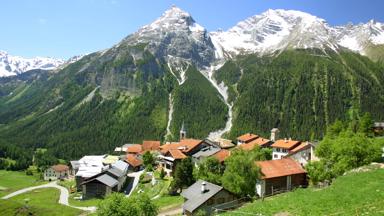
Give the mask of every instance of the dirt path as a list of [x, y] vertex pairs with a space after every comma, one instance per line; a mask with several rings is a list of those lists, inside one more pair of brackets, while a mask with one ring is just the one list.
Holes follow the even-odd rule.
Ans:
[[89, 211], [94, 212], [96, 209], [96, 207], [80, 207], [69, 205], [68, 199], [69, 197], [69, 193], [67, 189], [66, 188], [59, 185], [58, 186], [56, 181], [50, 183], [38, 186], [30, 187], [25, 188], [14, 192], [3, 197], [1, 198], [4, 199], [8, 199], [15, 196], [31, 191], [38, 189], [45, 188], [55, 188], [59, 190], [60, 190], [60, 195], [58, 203], [64, 205], [74, 208], [79, 209], [85, 211]]
[[158, 215], [159, 216], [167, 216], [178, 215], [182, 214], [182, 206], [178, 206], [170, 209], [168, 209], [164, 211], [160, 211]]

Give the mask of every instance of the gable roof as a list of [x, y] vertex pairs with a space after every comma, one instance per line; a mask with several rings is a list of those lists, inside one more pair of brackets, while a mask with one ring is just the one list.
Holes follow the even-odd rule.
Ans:
[[278, 177], [287, 176], [297, 174], [301, 174], [306, 173], [306, 172], [299, 163], [290, 158], [282, 158], [284, 159], [275, 160], [261, 161], [257, 161], [256, 164], [261, 168], [262, 178], [263, 179], [268, 179]]
[[121, 171], [121, 170], [114, 167], [111, 168], [109, 168], [109, 169], [105, 171], [107, 172], [118, 178], [119, 178], [125, 175], [126, 174]]
[[309, 148], [312, 146], [307, 142], [302, 142], [304, 143], [301, 143], [294, 148], [290, 150], [292, 151], [289, 153], [296, 153]]
[[270, 146], [276, 148], [281, 148], [290, 150], [294, 148], [302, 142], [298, 141], [285, 139], [282, 139], [278, 140]]
[[[183, 206], [186, 211], [192, 212], [207, 201], [208, 200], [222, 190], [223, 190], [223, 187], [201, 180], [199, 180], [186, 189], [182, 191], [181, 196], [182, 196], [187, 199]], [[205, 186], [206, 190], [203, 194], [201, 191], [202, 183], [205, 182]]]
[[199, 145], [203, 143], [203, 141], [202, 140], [192, 139], [183, 139], [179, 142], [175, 142], [167, 143], [161, 146], [160, 145], [161, 151], [164, 155], [165, 154], [170, 150], [179, 150], [184, 153], [188, 153], [189, 152]]
[[130, 165], [133, 167], [141, 166], [142, 164], [143, 163], [141, 159], [139, 159], [136, 155], [132, 154], [126, 154], [126, 156], [125, 161]]
[[138, 144], [133, 144], [129, 146], [128, 145], [126, 152], [129, 153], [136, 153], [134, 154], [142, 152], [142, 145]]
[[217, 158], [219, 162], [224, 162], [230, 155], [230, 151], [225, 149], [221, 149], [221, 150], [213, 155], [214, 158], [215, 156], [216, 160]]
[[60, 164], [56, 164], [58, 165], [54, 165], [51, 167], [54, 171], [58, 172], [62, 172], [70, 170], [68, 169], [70, 168], [66, 165]]
[[114, 168], [118, 169], [122, 172], [124, 173], [127, 172], [129, 165], [125, 162], [121, 160], [118, 160], [118, 161], [113, 164], [112, 163], [112, 168]]
[[143, 141], [142, 148], [143, 151], [158, 151], [160, 148], [160, 141]]
[[247, 133], [242, 135], [238, 137], [237, 136], [237, 140], [243, 142], [249, 142], [259, 137], [260, 136], [251, 133]]
[[187, 156], [180, 151], [181, 150], [176, 149], [172, 149], [168, 151], [171, 157], [175, 159], [183, 159], [187, 157]]
[[211, 156], [215, 154], [221, 150], [219, 147], [215, 146], [209, 146], [205, 147], [199, 150], [199, 151], [192, 155], [193, 158], [207, 157]]
[[104, 174], [97, 177], [98, 178], [93, 178], [82, 183], [82, 185], [96, 180], [97, 181], [101, 182], [103, 184], [107, 185], [108, 187], [112, 187], [116, 186], [119, 182], [117, 180], [110, 176], [106, 174]]
[[260, 137], [258, 137], [258, 138], [252, 141], [251, 141], [248, 143], [243, 144], [239, 145], [239, 149], [240, 148], [244, 150], [251, 150], [257, 146], [258, 146], [262, 147], [268, 145], [266, 144], [270, 143], [270, 140]]

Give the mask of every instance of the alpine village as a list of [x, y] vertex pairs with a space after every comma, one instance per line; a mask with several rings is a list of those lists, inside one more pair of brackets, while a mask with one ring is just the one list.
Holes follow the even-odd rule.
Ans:
[[195, 21], [189, 13], [172, 5], [159, 18], [131, 34], [109, 49], [74, 57], [66, 61], [51, 58], [35, 60], [10, 55], [6, 52], [0, 51], [0, 215], [72, 215], [131, 216], [178, 215], [197, 216], [220, 215], [290, 216], [299, 215], [384, 215], [384, 23], [372, 20], [367, 23], [332, 26], [322, 19], [305, 12], [290, 10], [269, 10], [240, 22], [227, 31], [209, 32]]

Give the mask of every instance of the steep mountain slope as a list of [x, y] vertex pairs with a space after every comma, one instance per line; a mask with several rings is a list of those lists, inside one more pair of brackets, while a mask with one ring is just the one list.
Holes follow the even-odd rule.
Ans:
[[384, 105], [383, 87], [384, 75], [384, 65], [373, 62], [367, 58], [350, 52], [337, 52], [327, 51], [328, 55], [322, 54], [322, 50], [315, 49], [311, 50], [299, 50], [285, 51], [276, 57], [249, 55], [241, 56], [226, 63], [216, 74], [217, 79], [224, 82], [230, 87], [234, 100], [234, 118], [233, 127], [230, 134], [231, 139], [239, 134], [254, 131], [268, 137], [270, 129], [274, 127], [280, 127], [282, 137], [294, 137], [300, 139], [319, 138], [323, 136], [326, 126], [338, 119], [343, 120], [349, 118], [348, 113], [368, 112], [372, 113], [374, 119], [384, 119], [383, 111]]
[[301, 12], [293, 11], [271, 10], [240, 23], [228, 32], [209, 33], [194, 21], [190, 14], [176, 7], [172, 7], [152, 23], [140, 29], [109, 49], [87, 55], [70, 63], [62, 65], [55, 73], [33, 71], [14, 77], [0, 78], [0, 154], [11, 146], [25, 153], [39, 147], [46, 147], [59, 158], [73, 159], [86, 154], [105, 153], [124, 143], [141, 143], [143, 139], [177, 140], [181, 123], [186, 123], [189, 137], [204, 139], [209, 135], [235, 137], [240, 133], [253, 132], [267, 136], [271, 127], [279, 127], [283, 136], [299, 139], [321, 138], [326, 126], [336, 119], [346, 119], [352, 113], [371, 112], [375, 120], [383, 120], [383, 101], [384, 66], [380, 61], [374, 62], [340, 45], [339, 35], [349, 35], [351, 31], [329, 27], [323, 20]]
[[48, 58], [42, 57], [30, 58], [30, 59], [17, 56], [12, 56], [8, 54], [8, 53], [4, 51], [0, 51], [0, 77], [4, 77], [9, 76], [20, 74], [27, 71], [32, 70], [38, 69], [47, 70], [51, 70], [55, 69], [61, 65], [65, 63], [65, 61], [60, 59]]
[[[169, 95], [173, 95], [174, 114], [169, 139], [174, 140], [178, 139], [178, 131], [183, 120], [189, 129], [188, 136], [204, 139], [211, 131], [219, 129], [226, 123], [226, 107], [215, 88], [204, 77], [197, 69], [209, 66], [209, 58], [214, 58], [214, 51], [206, 32], [196, 25], [190, 15], [174, 7], [153, 23], [132, 34], [110, 49], [90, 54], [54, 73], [49, 73], [45, 76], [31, 78], [26, 82], [14, 78], [0, 83], [0, 90], [4, 92], [0, 100], [0, 147], [12, 144], [21, 148], [27, 147], [31, 149], [39, 147], [47, 147], [57, 156], [63, 158], [75, 158], [85, 154], [106, 152], [112, 150], [115, 146], [135, 142], [141, 143], [143, 139], [163, 139], [166, 132], [170, 102]], [[208, 115], [213, 119], [206, 121]]]

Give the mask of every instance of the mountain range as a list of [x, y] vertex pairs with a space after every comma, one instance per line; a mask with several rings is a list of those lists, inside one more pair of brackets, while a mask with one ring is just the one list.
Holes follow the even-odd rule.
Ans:
[[252, 132], [267, 137], [271, 128], [279, 126], [282, 136], [298, 139], [318, 139], [322, 137], [327, 126], [338, 119], [358, 118], [363, 112], [370, 112], [375, 120], [383, 120], [384, 97], [382, 93], [384, 89], [384, 66], [383, 62], [384, 25], [374, 21], [364, 24], [331, 27], [324, 20], [303, 12], [288, 10], [270, 10], [242, 21], [227, 31], [209, 32], [195, 21], [190, 14], [176, 7], [172, 7], [149, 25], [144, 26], [109, 49], [89, 54], [70, 62], [55, 66], [54, 73], [38, 67], [17, 76], [0, 78], [0, 148], [11, 145], [23, 149], [47, 148], [58, 157], [68, 159], [79, 157], [85, 153], [90, 154], [104, 152], [124, 143], [141, 143], [142, 139], [177, 140], [181, 124], [186, 124], [188, 136], [202, 139], [208, 136], [213, 139], [224, 137], [232, 139], [241, 133]]

